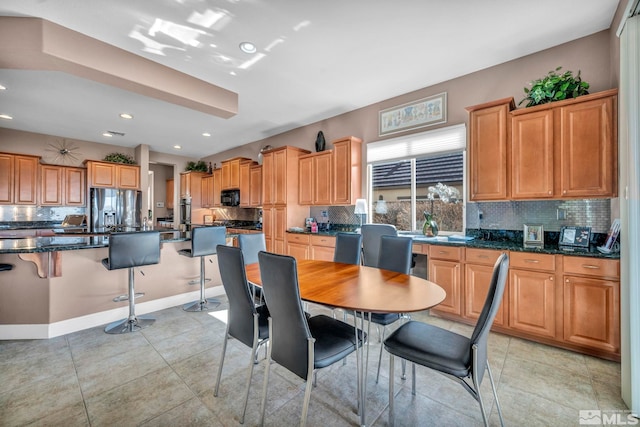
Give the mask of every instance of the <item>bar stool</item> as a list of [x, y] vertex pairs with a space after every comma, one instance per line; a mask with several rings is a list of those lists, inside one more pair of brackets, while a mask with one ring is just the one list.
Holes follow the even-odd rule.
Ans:
[[120, 334], [134, 332], [149, 326], [154, 323], [156, 319], [136, 317], [135, 312], [135, 298], [145, 295], [141, 293], [135, 293], [134, 280], [134, 267], [157, 264], [160, 262], [160, 233], [156, 231], [149, 231], [145, 232], [132, 232], [114, 233], [109, 236], [109, 257], [102, 260], [102, 264], [109, 270], [128, 268], [129, 277], [128, 281], [129, 287], [128, 294], [115, 297], [114, 302], [129, 300], [129, 318], [111, 323], [105, 328], [105, 332], [111, 334]]
[[200, 257], [200, 300], [186, 304], [183, 309], [191, 312], [206, 311], [216, 307], [221, 303], [216, 299], [207, 299], [205, 296], [205, 256], [215, 255], [217, 245], [226, 245], [226, 228], [222, 226], [214, 227], [196, 227], [191, 230], [191, 249], [184, 249], [177, 251], [181, 255], [191, 257]]

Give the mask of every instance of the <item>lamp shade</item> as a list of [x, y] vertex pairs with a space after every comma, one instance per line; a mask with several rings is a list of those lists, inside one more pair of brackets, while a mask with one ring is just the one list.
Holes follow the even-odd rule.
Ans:
[[367, 200], [365, 199], [357, 199], [356, 202], [355, 207], [354, 214], [362, 214], [366, 215], [368, 212], [367, 204]]

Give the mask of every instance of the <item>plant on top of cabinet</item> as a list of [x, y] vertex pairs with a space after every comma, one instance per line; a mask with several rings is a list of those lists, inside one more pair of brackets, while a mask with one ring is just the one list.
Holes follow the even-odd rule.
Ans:
[[204, 161], [200, 160], [201, 161], [195, 162], [191, 161], [187, 163], [187, 165], [185, 168], [186, 171], [208, 172], [208, 167], [206, 163]]
[[115, 163], [128, 164], [136, 164], [136, 162], [131, 156], [123, 153], [119, 153], [115, 152], [117, 153], [111, 153], [105, 156], [103, 160], [103, 161]]
[[530, 82], [531, 88], [524, 87], [525, 97], [517, 104], [520, 105], [525, 101], [529, 101], [525, 107], [529, 107], [551, 102], [574, 98], [588, 94], [589, 83], [582, 81], [579, 70], [575, 78], [572, 71], [567, 71], [562, 74], [555, 73], [563, 68], [561, 66], [549, 72], [545, 77]]

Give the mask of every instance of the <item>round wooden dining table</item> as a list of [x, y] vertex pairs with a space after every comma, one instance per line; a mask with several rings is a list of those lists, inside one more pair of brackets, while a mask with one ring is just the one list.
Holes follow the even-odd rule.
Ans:
[[[446, 293], [441, 287], [434, 283], [418, 277], [372, 267], [315, 260], [298, 260], [297, 264], [298, 282], [301, 300], [353, 311], [355, 326], [359, 317], [362, 322], [361, 329], [364, 329], [364, 321], [367, 313], [407, 313], [425, 310], [437, 305], [445, 299]], [[361, 427], [366, 425], [365, 409], [366, 393], [366, 363], [363, 363], [363, 351], [356, 355], [358, 362], [358, 373]], [[247, 280], [261, 287], [259, 263], [246, 265]]]

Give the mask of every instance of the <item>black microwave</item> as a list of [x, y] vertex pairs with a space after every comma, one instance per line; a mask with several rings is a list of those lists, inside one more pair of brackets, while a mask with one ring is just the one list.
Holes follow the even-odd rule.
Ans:
[[240, 197], [239, 190], [225, 190], [221, 192], [221, 204], [224, 206], [239, 206], [240, 202]]

